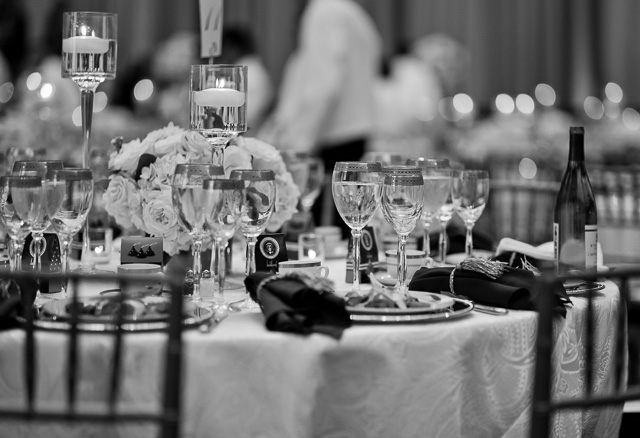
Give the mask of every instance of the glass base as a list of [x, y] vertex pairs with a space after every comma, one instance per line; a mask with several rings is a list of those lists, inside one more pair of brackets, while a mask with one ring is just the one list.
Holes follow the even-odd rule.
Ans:
[[248, 297], [243, 300], [237, 303], [232, 304], [237, 308], [244, 309], [259, 309], [260, 305], [254, 301], [254, 300], [249, 297]]

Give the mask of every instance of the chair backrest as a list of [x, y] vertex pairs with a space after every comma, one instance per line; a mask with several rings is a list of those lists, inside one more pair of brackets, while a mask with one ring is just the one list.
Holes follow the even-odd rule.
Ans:
[[[25, 392], [23, 406], [10, 408], [0, 405], [0, 419], [24, 420], [30, 422], [96, 423], [112, 426], [127, 424], [156, 425], [161, 438], [175, 438], [179, 436], [181, 409], [181, 377], [183, 314], [182, 286], [172, 278], [167, 281], [171, 294], [168, 319], [158, 328], [166, 337], [164, 360], [164, 374], [158, 377], [163, 380], [159, 385], [162, 400], [155, 406], [125, 407], [119, 407], [121, 388], [126, 372], [123, 368], [123, 356], [125, 352], [125, 337], [136, 335], [129, 332], [130, 322], [125, 317], [124, 294], [115, 294], [108, 299], [115, 310], [106, 330], [96, 333], [82, 320], [80, 295], [82, 288], [82, 281], [87, 279], [86, 275], [72, 273], [67, 278], [70, 292], [68, 308], [69, 315], [62, 324], [56, 324], [55, 329], [66, 335], [64, 399], [46, 405], [39, 403], [36, 394], [39, 379], [38, 370], [44, 368], [38, 363], [38, 332], [47, 327], [37, 323], [38, 311], [32, 304], [35, 291], [23, 288], [21, 316], [18, 317], [21, 329], [25, 331], [24, 354], [24, 364], [22, 375]], [[109, 360], [110, 368], [103, 402], [89, 406], [78, 400], [81, 371], [82, 346], [80, 341], [83, 336], [108, 336], [113, 345]], [[23, 284], [46, 280], [60, 279], [60, 275], [41, 275], [35, 281], [33, 273], [18, 273], [0, 272], [0, 280], [10, 280]], [[91, 274], [90, 281], [114, 282], [114, 275], [105, 271], [105, 275]], [[92, 370], [84, 370], [84, 376]]]
[[[581, 370], [584, 381], [584, 393], [568, 399], [560, 399], [552, 397], [553, 387], [553, 373], [552, 352], [554, 344], [554, 296], [550, 293], [540, 293], [538, 302], [539, 318], [536, 345], [536, 355], [534, 389], [532, 408], [530, 438], [539, 438], [551, 436], [551, 417], [553, 413], [565, 410], [583, 410], [622, 405], [628, 400], [640, 400], [640, 384], [632, 387], [627, 386], [626, 354], [627, 350], [627, 305], [632, 287], [637, 286], [640, 277], [640, 264], [608, 270], [604, 273], [598, 274], [597, 282], [612, 281], [616, 283], [620, 291], [620, 308], [617, 314], [616, 326], [613, 331], [614, 349], [611, 366], [613, 387], [608, 394], [601, 388], [596, 394], [594, 390], [597, 374], [602, 372], [594, 361], [596, 345], [596, 333], [598, 329], [598, 319], [595, 302], [601, 294], [590, 287], [584, 294], [574, 299], [587, 299], [584, 327], [584, 334], [579, 341], [584, 348], [584, 365]], [[547, 273], [541, 277], [543, 285], [541, 290], [551, 290], [551, 282], [567, 279]], [[586, 278], [588, 282], [595, 278]]]
[[491, 183], [489, 201], [489, 212], [493, 235], [498, 242], [503, 237], [508, 237], [531, 244], [536, 245], [552, 240], [553, 222], [553, 215], [555, 204], [555, 200], [559, 187], [558, 182], [546, 181], [504, 180], [492, 178]]

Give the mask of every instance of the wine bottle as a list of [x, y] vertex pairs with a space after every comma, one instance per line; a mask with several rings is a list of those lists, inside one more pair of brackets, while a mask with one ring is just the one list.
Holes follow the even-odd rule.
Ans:
[[558, 274], [562, 275], [574, 270], [590, 273], [595, 273], [597, 264], [597, 211], [595, 199], [585, 165], [584, 142], [584, 127], [570, 127], [569, 155], [568, 162], [555, 203], [554, 220], [554, 255]]

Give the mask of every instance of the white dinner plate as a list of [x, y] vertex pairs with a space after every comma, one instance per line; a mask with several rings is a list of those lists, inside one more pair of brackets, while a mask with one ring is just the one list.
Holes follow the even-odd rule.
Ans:
[[432, 312], [417, 314], [350, 314], [350, 319], [355, 323], [395, 324], [402, 323], [408, 323], [431, 322], [444, 321], [461, 317], [469, 314], [473, 310], [474, 305], [471, 301], [453, 298], [453, 304], [448, 310], [437, 312]]
[[449, 308], [454, 304], [454, 299], [450, 297], [436, 293], [415, 291], [409, 291], [409, 294], [420, 301], [425, 306], [417, 307], [411, 307], [403, 309], [399, 308], [385, 308], [354, 306], [347, 306], [345, 310], [352, 315], [410, 315], [431, 313], [440, 312]]

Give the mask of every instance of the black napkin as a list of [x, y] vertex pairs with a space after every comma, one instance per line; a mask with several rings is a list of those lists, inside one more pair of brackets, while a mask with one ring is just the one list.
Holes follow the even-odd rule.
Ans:
[[[537, 298], [540, 293], [540, 282], [531, 270], [506, 267], [503, 273], [494, 280], [482, 273], [470, 270], [456, 269], [454, 276], [453, 287], [456, 295], [463, 296], [478, 303], [499, 307], [520, 310], [535, 310]], [[415, 273], [409, 285], [409, 290], [435, 292], [450, 291], [450, 275], [453, 267], [442, 267], [440, 268], [422, 268]], [[565, 317], [566, 313], [565, 304], [571, 302], [561, 282], [557, 279], [553, 284], [553, 291], [542, 291], [546, 293], [553, 293], [557, 299], [555, 311]]]
[[18, 324], [16, 317], [23, 314], [24, 309], [33, 305], [38, 287], [36, 280], [30, 277], [25, 277], [18, 280], [0, 278], [0, 330], [15, 328]]
[[[245, 284], [252, 298], [259, 303], [266, 320], [266, 326], [269, 330], [295, 333], [300, 334], [322, 333], [340, 339], [344, 329], [351, 326], [350, 318], [345, 308], [344, 300], [330, 292], [320, 292], [296, 278], [286, 277], [281, 278], [262, 272], [257, 272], [245, 278]], [[265, 283], [258, 294], [258, 287], [261, 282], [268, 278], [272, 280]]]

